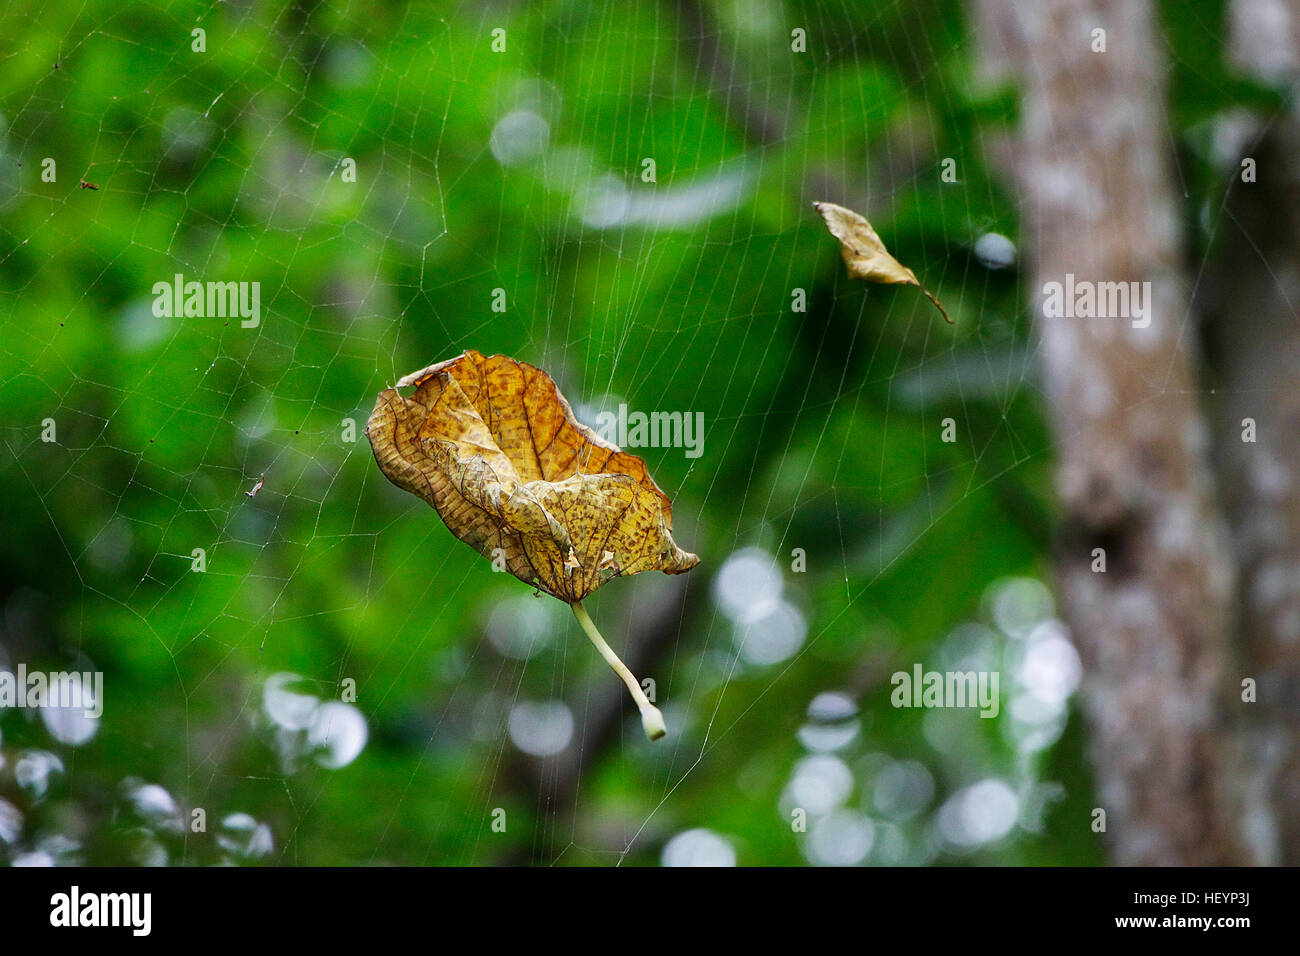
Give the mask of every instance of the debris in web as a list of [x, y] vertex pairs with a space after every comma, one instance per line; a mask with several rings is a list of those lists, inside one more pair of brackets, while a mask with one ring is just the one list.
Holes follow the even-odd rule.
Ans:
[[[647, 735], [653, 740], [665, 735], [662, 715], [647, 699], [633, 675], [601, 637], [580, 602], [612, 578], [654, 570], [676, 575], [695, 568], [700, 558], [680, 548], [673, 539], [671, 502], [650, 477], [644, 461], [607, 442], [578, 421], [551, 378], [542, 370], [502, 355], [486, 357], [473, 351], [410, 374], [379, 395], [366, 430], [379, 467], [391, 482], [430, 503], [454, 535], [528, 584], [567, 603], [599, 652], [626, 683], [639, 708]], [[405, 398], [397, 389], [415, 385], [415, 393]]]
[[865, 217], [845, 207], [827, 202], [814, 202], [813, 206], [820, 213], [832, 235], [840, 240], [842, 255], [850, 277], [878, 283], [915, 285], [933, 303], [947, 322], [952, 325], [952, 320], [936, 297], [923, 287], [912, 270], [902, 265], [888, 252], [879, 236]]

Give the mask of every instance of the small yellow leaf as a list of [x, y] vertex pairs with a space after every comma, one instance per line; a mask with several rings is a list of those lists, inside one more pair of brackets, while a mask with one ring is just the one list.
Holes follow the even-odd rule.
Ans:
[[889, 254], [880, 238], [867, 219], [850, 209], [828, 202], [813, 202], [814, 207], [822, 216], [831, 234], [841, 242], [842, 255], [850, 277], [884, 284], [904, 284], [917, 286], [938, 309], [948, 323], [952, 321], [938, 300], [922, 287], [914, 273]]

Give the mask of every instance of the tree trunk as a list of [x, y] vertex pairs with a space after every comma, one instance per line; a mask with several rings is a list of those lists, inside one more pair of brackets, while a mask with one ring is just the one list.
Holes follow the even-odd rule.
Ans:
[[[1081, 699], [1090, 730], [1090, 751], [1113, 862], [1130, 865], [1221, 864], [1252, 861], [1241, 835], [1234, 720], [1238, 673], [1231, 660], [1235, 575], [1228, 533], [1214, 493], [1209, 429], [1198, 403], [1194, 325], [1189, 291], [1180, 266], [1182, 240], [1164, 98], [1164, 60], [1146, 0], [979, 0], [978, 26], [989, 72], [1017, 77], [1023, 84], [1021, 128], [1011, 156], [1030, 255], [1034, 322], [1058, 460], [1056, 478], [1062, 516], [1057, 572], [1063, 606], [1086, 669]], [[1047, 317], [1043, 308], [1045, 283], [1067, 283], [1067, 274], [1092, 282], [1149, 282], [1148, 327], [1138, 318]], [[1104, 551], [1105, 571], [1093, 570]]]

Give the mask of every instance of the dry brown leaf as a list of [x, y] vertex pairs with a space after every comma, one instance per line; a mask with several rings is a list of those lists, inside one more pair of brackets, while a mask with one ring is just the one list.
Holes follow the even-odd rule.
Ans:
[[[579, 422], [547, 373], [502, 355], [487, 358], [472, 350], [414, 373], [380, 394], [366, 428], [377, 462], [391, 482], [429, 502], [456, 536], [490, 559], [499, 547], [509, 570], [520, 579], [569, 603], [586, 597], [612, 577], [653, 570], [682, 574], [698, 564], [698, 557], [682, 550], [672, 539], [671, 503], [651, 478], [642, 459], [617, 449]], [[396, 389], [414, 385], [416, 392], [405, 398]]]
[[[611, 578], [652, 570], [673, 574], [690, 571], [700, 560], [673, 542], [671, 502], [652, 480], [642, 459], [616, 448], [576, 420], [569, 405], [545, 371], [502, 355], [486, 357], [473, 351], [410, 374], [380, 394], [366, 428], [378, 465], [390, 481], [431, 504], [451, 531], [489, 559], [503, 554], [506, 567], [519, 579], [570, 604], [588, 636], [626, 683], [640, 707], [647, 733], [654, 739], [664, 734], [662, 716], [646, 699], [636, 680], [602, 639], [579, 602]], [[410, 386], [416, 390], [406, 398], [397, 390]]]
[[850, 209], [828, 202], [813, 202], [814, 208], [821, 214], [831, 234], [841, 242], [842, 255], [850, 277], [886, 284], [904, 284], [917, 286], [938, 309], [948, 323], [953, 323], [946, 311], [936, 298], [923, 287], [913, 272], [890, 255], [876, 232], [867, 219]]

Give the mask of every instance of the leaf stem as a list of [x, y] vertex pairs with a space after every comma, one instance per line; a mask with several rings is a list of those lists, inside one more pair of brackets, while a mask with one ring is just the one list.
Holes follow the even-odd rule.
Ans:
[[938, 309], [948, 324], [954, 324], [952, 320], [944, 308], [936, 297], [923, 287], [920, 288], [923, 293]]
[[652, 742], [666, 735], [666, 726], [662, 713], [648, 700], [635, 677], [603, 638], [580, 601], [573, 601], [571, 605], [575, 618], [601, 655], [609, 665], [622, 679], [628, 688], [641, 713], [642, 723], [647, 736]]

